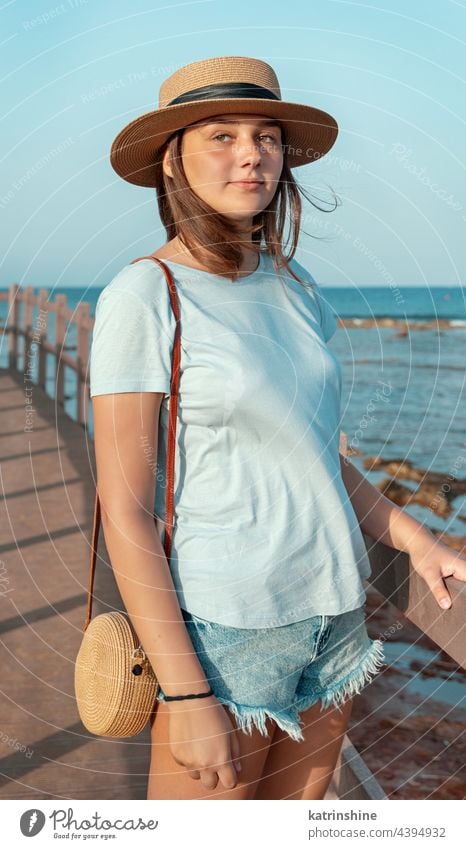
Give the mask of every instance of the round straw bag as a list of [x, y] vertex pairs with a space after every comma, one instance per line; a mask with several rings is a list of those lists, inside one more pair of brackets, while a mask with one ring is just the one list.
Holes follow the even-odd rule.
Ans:
[[[98, 736], [129, 737], [138, 734], [145, 726], [155, 712], [158, 703], [156, 698], [159, 687], [156, 676], [128, 616], [118, 611], [100, 614], [91, 621], [95, 570], [101, 514], [99, 496], [96, 488], [94, 519], [92, 535], [87, 615], [83, 628], [84, 634], [75, 664], [74, 686], [79, 716], [88, 731]], [[176, 321], [172, 360], [166, 471], [165, 525], [163, 547], [169, 564], [172, 538], [174, 503], [174, 462], [180, 355], [180, 340], [179, 307], [174, 279], [169, 269], [162, 261], [150, 256], [133, 260], [151, 259], [159, 263], [163, 268], [170, 295], [170, 302]]]
[[115, 611], [96, 616], [86, 629], [75, 664], [75, 691], [80, 717], [87, 730], [96, 735], [115, 737], [126, 737], [138, 734], [145, 726], [152, 710], [158, 689], [156, 676], [140, 645], [128, 617], [120, 612]]

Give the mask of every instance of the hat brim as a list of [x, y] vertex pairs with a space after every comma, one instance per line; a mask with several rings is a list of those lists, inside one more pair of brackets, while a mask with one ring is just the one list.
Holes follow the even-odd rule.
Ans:
[[118, 134], [111, 145], [110, 160], [112, 167], [121, 178], [133, 184], [146, 187], [156, 187], [160, 182], [161, 151], [166, 142], [174, 132], [204, 118], [211, 116], [231, 113], [260, 114], [280, 120], [283, 124], [286, 136], [286, 146], [289, 167], [296, 167], [311, 163], [325, 155], [335, 143], [338, 133], [338, 123], [329, 113], [311, 106], [267, 99], [213, 99], [177, 104], [143, 114], [125, 126]]

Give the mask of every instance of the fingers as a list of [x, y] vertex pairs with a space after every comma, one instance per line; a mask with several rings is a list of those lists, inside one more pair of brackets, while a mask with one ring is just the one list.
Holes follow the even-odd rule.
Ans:
[[205, 788], [211, 790], [216, 789], [219, 779], [218, 773], [212, 770], [207, 770], [203, 769], [205, 770], [201, 770], [201, 782]]
[[230, 762], [225, 764], [219, 769], [218, 774], [221, 781], [225, 789], [233, 789], [237, 786], [238, 780], [237, 772], [233, 764]]
[[241, 766], [240, 758], [241, 754], [240, 744], [237, 732], [233, 732], [231, 739], [231, 743], [232, 759], [237, 772], [240, 772], [242, 767]]
[[238, 784], [237, 773], [234, 765], [230, 762], [219, 767], [217, 771], [212, 769], [203, 769], [199, 770], [187, 769], [188, 775], [194, 780], [200, 780], [202, 785], [207, 789], [211, 790], [216, 789], [220, 780], [225, 789], [234, 789]]
[[451, 563], [451, 570], [450, 574], [456, 579], [461, 581], [466, 582], [466, 560], [461, 557], [457, 556]]
[[194, 780], [200, 780], [202, 785], [207, 789], [215, 789], [218, 783], [219, 777], [216, 771], [212, 770], [204, 769], [199, 770], [186, 768], [187, 774]]
[[187, 769], [187, 772], [190, 777], [195, 780], [199, 780], [200, 778], [200, 771], [198, 770], [193, 770]]
[[422, 575], [430, 590], [434, 596], [437, 602], [442, 609], [447, 609], [451, 607], [451, 598], [442, 577], [439, 572], [427, 570]]

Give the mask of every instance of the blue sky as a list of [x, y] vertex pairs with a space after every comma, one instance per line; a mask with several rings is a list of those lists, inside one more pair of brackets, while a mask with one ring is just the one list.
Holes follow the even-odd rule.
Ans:
[[100, 0], [67, 0], [57, 3], [47, 2], [4, 2], [2, 10], [2, 135], [0, 209], [5, 246], [2, 252], [0, 286], [16, 282], [38, 286], [105, 285], [129, 260], [156, 249], [166, 241], [153, 190], [134, 186], [117, 177], [107, 158], [112, 140], [125, 123], [157, 106], [160, 82], [180, 66], [208, 57], [229, 55], [254, 56], [271, 64], [279, 78], [283, 100], [312, 104], [335, 115], [341, 130], [328, 157], [293, 172], [304, 188], [330, 200], [329, 185], [342, 198], [342, 205], [332, 214], [317, 213], [305, 202], [305, 231], [327, 239], [314, 239], [302, 231], [297, 257], [322, 285], [458, 285], [464, 282], [466, 247], [465, 143], [464, 102], [466, 5], [449, 0], [425, 3], [421, 0], [355, 3], [342, 0], [285, 3], [274, 0], [197, 0], [193, 2], [104, 2]]

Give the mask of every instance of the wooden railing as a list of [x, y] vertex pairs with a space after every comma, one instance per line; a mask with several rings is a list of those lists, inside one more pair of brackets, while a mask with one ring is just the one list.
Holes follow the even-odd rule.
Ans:
[[[8, 292], [0, 292], [0, 300], [8, 302], [7, 324], [0, 328], [8, 337], [8, 368], [18, 369], [19, 355], [19, 340], [24, 338], [24, 372], [29, 373], [28, 365], [37, 348], [38, 376], [37, 384], [46, 392], [47, 354], [54, 357], [55, 369], [56, 402], [64, 407], [65, 397], [64, 369], [68, 368], [75, 372], [76, 379], [75, 391], [76, 403], [75, 420], [85, 427], [88, 420], [89, 392], [88, 364], [90, 347], [89, 340], [95, 321], [90, 315], [88, 302], [82, 302], [72, 311], [67, 305], [67, 297], [63, 294], [57, 294], [53, 302], [48, 299], [49, 293], [47, 289], [40, 289], [39, 294], [34, 296], [32, 285], [23, 289], [17, 284], [12, 284]], [[65, 344], [65, 338], [72, 324], [76, 329], [76, 345]], [[49, 336], [49, 318], [52, 314], [55, 318], [55, 340], [51, 342]], [[33, 325], [33, 309], [38, 308], [38, 315]], [[20, 322], [21, 304], [23, 308]], [[72, 350], [76, 352], [75, 356], [71, 355]]]
[[[64, 406], [64, 387], [63, 368], [68, 367], [76, 373], [76, 421], [86, 428], [89, 398], [88, 363], [91, 334], [95, 320], [90, 316], [88, 303], [81, 303], [74, 311], [68, 308], [65, 295], [57, 295], [54, 303], [48, 300], [48, 290], [41, 289], [38, 296], [34, 296], [32, 287], [22, 289], [14, 283], [8, 293], [0, 293], [0, 300], [8, 300], [9, 307], [7, 325], [0, 328], [8, 337], [8, 363], [10, 368], [18, 368], [18, 340], [25, 338], [25, 367], [33, 344], [38, 346], [38, 383], [46, 392], [46, 355], [55, 357], [56, 401], [59, 405]], [[370, 584], [462, 667], [466, 669], [466, 642], [464, 638], [464, 623], [466, 619], [466, 584], [451, 578], [445, 579], [453, 602], [451, 609], [440, 616], [438, 606], [423, 580], [412, 569], [409, 556], [364, 536], [372, 569]], [[327, 798], [364, 799], [382, 799], [386, 797], [382, 789], [346, 736]], [[69, 323], [76, 324], [77, 342], [74, 346], [64, 345]], [[56, 317], [56, 335], [53, 343], [48, 340], [48, 318], [52, 312]], [[38, 306], [40, 320], [36, 331], [32, 325], [33, 307]], [[25, 304], [21, 324], [19, 320], [19, 303]], [[345, 453], [345, 440], [341, 441], [340, 450]], [[77, 351], [74, 358], [70, 353], [71, 349]]]

